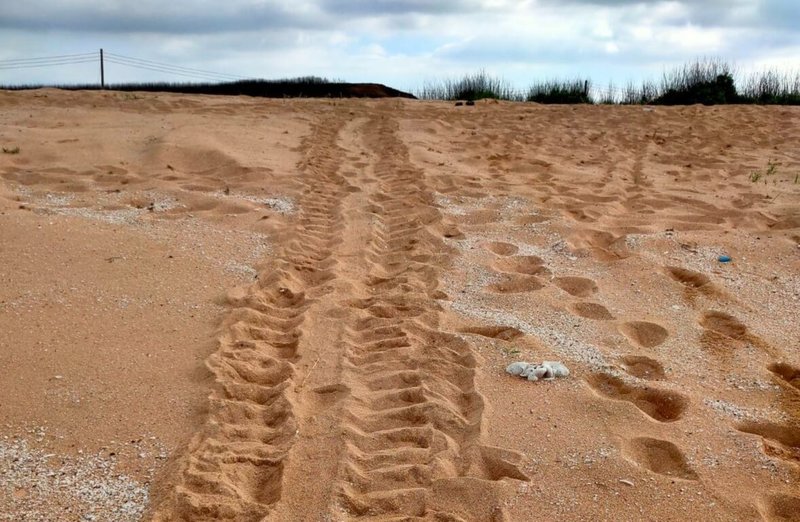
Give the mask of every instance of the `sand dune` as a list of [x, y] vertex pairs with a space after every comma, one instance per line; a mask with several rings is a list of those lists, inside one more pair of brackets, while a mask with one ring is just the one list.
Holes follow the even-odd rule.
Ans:
[[[73, 520], [655, 520], [798, 520], [800, 466], [800, 325], [796, 319], [800, 290], [799, 111], [780, 107], [578, 107], [482, 102], [473, 107], [407, 100], [286, 100], [48, 90], [0, 94], [0, 142], [21, 152], [0, 155], [0, 340], [2, 367], [0, 460], [7, 471], [0, 493], [0, 511], [17, 518]], [[510, 361], [562, 360], [572, 371], [565, 380], [529, 382], [504, 373]], [[107, 493], [102, 502], [81, 492], [85, 475]], [[750, 181], [770, 160], [778, 163], [777, 174]], [[62, 487], [49, 473], [77, 475]]]

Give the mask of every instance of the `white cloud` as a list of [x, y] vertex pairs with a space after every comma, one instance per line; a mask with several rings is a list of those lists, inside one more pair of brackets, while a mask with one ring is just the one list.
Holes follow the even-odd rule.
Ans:
[[[227, 0], [223, 3], [206, 0], [138, 0], [133, 3], [120, 0], [29, 0], [10, 3], [0, 11], [0, 60], [87, 52], [103, 47], [118, 54], [242, 76], [282, 77], [313, 74], [355, 81], [379, 81], [404, 89], [417, 88], [427, 79], [485, 69], [522, 86], [537, 77], [588, 75], [603, 83], [613, 76], [620, 82], [658, 74], [662, 68], [701, 56], [719, 55], [748, 67], [767, 65], [784, 69], [799, 68], [800, 3], [795, 0], [524, 0], [443, 1], [415, 0], [282, 0]], [[95, 81], [95, 66], [82, 64], [40, 69], [0, 69], [0, 83]], [[186, 79], [110, 63], [108, 70], [111, 81], [181, 80]]]

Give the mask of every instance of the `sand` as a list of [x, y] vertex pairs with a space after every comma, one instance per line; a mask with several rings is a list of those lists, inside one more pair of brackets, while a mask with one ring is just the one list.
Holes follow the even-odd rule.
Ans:
[[[482, 102], [473, 107], [411, 100], [266, 100], [250, 98], [41, 90], [0, 95], [0, 203], [0, 520], [514, 520], [800, 520], [800, 155], [800, 109], [780, 107], [582, 107]], [[572, 372], [564, 379], [532, 382], [504, 373], [511, 361], [561, 360]], [[778, 168], [753, 183], [753, 171], [765, 173], [771, 160]]]

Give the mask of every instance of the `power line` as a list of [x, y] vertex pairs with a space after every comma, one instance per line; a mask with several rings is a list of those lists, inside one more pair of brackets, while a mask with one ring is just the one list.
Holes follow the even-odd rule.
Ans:
[[107, 62], [128, 67], [146, 70], [196, 79], [219, 81], [226, 80], [231, 80], [231, 78], [227, 78], [196, 73], [189, 73], [151, 66], [149, 66], [122, 61], [116, 58], [106, 57], [105, 59]]
[[18, 65], [10, 65], [0, 64], [0, 70], [10, 70], [21, 69], [56, 66], [89, 63], [98, 62], [98, 57], [90, 57], [90, 58], [62, 60], [47, 62], [41, 62]]
[[128, 67], [184, 77], [197, 80], [214, 81], [229, 81], [247, 79], [246, 77], [200, 69], [181, 66], [106, 52], [104, 58], [97, 52], [49, 56], [43, 57], [0, 60], [0, 70], [11, 70], [69, 65], [97, 62], [101, 60]]
[[231, 80], [236, 78], [227, 77], [225, 76], [203, 73], [197, 73], [160, 66], [148, 65], [121, 59], [111, 56], [105, 57], [108, 62], [135, 68], [160, 72], [182, 76], [192, 77], [204, 79], [223, 80]]
[[212, 71], [206, 70], [173, 65], [144, 59], [130, 57], [109, 52], [105, 52], [106, 56], [112, 57], [122, 61], [139, 64], [145, 66], [150, 66], [181, 71], [181, 72], [192, 73], [198, 73], [208, 75], [226, 77], [234, 79], [246, 79], [246, 77], [224, 73], [219, 73]]
[[75, 59], [91, 57], [97, 57], [99, 53], [95, 52], [90, 53], [84, 53], [78, 54], [62, 55], [43, 57], [0, 60], [0, 66], [7, 65], [23, 65], [31, 63], [47, 62], [52, 61], [59, 61], [69, 59]]

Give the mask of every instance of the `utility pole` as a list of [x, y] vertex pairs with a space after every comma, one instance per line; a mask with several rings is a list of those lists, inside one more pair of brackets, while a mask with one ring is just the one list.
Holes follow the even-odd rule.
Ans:
[[104, 63], [103, 54], [103, 50], [101, 47], [100, 52], [100, 63], [101, 85], [101, 89], [105, 89], [104, 72]]

